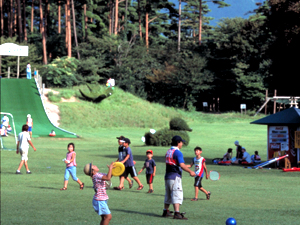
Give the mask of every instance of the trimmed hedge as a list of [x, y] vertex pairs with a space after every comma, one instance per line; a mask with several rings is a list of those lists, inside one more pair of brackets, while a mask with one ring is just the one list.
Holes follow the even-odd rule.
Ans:
[[170, 130], [167, 128], [160, 130], [153, 134], [152, 134], [149, 132], [145, 133], [145, 143], [146, 145], [163, 146], [171, 146], [171, 141], [174, 136], [177, 135], [181, 136], [183, 140], [185, 140], [184, 144], [186, 147], [189, 143], [190, 139], [188, 134], [186, 131]]
[[192, 129], [187, 125], [186, 121], [181, 118], [177, 117], [176, 117], [172, 119], [171, 119], [169, 123], [170, 127], [170, 130], [177, 130], [182, 131], [180, 130], [186, 131], [190, 131], [191, 133]]

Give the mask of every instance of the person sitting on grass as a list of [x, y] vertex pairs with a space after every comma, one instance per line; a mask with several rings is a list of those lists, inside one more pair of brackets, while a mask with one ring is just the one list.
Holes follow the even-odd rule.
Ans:
[[93, 187], [95, 192], [93, 199], [93, 206], [96, 213], [101, 216], [102, 220], [101, 219], [100, 225], [108, 225], [110, 221], [112, 218], [112, 216], [107, 204], [109, 198], [106, 192], [106, 188], [105, 181], [109, 181], [111, 179], [112, 173], [113, 165], [114, 161], [108, 166], [109, 170], [107, 174], [103, 173], [99, 173], [99, 168], [91, 163], [85, 165], [84, 169], [84, 173], [92, 178], [93, 183]]
[[261, 162], [261, 158], [258, 153], [258, 151], [255, 151], [255, 154], [251, 156], [252, 162], [255, 163], [260, 163]]
[[153, 155], [153, 151], [149, 149], [149, 150], [146, 151], [147, 159], [146, 158], [143, 168], [137, 173], [140, 174], [146, 167], [146, 176], [147, 184], [149, 184], [149, 189], [148, 193], [153, 193], [153, 181], [156, 171], [156, 164], [154, 160], [153, 158], [152, 160]]
[[8, 136], [7, 133], [7, 131], [4, 125], [1, 124], [0, 127], [0, 132], [1, 136], [5, 137]]
[[238, 159], [233, 163], [236, 164], [241, 164], [243, 162], [252, 163], [251, 157], [249, 153], [245, 151], [247, 150], [243, 147], [242, 148], [242, 152], [243, 154], [242, 159]]
[[195, 188], [195, 197], [190, 201], [198, 201], [198, 194], [199, 190], [206, 194], [206, 197], [208, 201], [210, 198], [211, 192], [205, 190], [202, 186], [202, 179], [204, 175], [204, 171], [205, 171], [206, 177], [207, 180], [208, 178], [208, 174], [205, 161], [206, 162], [205, 158], [201, 156], [202, 152], [202, 150], [201, 148], [197, 146], [194, 150], [196, 157], [194, 157], [192, 163], [186, 167], [191, 168], [194, 164], [195, 166], [195, 174], [196, 174], [194, 186]]
[[231, 160], [232, 156], [232, 148], [228, 148], [227, 153], [224, 154], [223, 157], [222, 161], [227, 161]]

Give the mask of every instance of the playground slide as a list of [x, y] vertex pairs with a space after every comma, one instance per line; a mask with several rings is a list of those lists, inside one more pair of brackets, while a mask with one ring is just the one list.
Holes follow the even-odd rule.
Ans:
[[44, 109], [36, 83], [34, 79], [29, 80], [27, 79], [0, 79], [0, 106], [2, 112], [8, 112], [13, 115], [17, 134], [21, 131], [22, 125], [26, 124], [27, 114], [31, 114], [33, 121], [33, 137], [48, 137], [50, 132], [54, 130], [56, 134], [56, 137], [78, 137], [74, 133], [64, 130], [53, 125], [50, 121]]
[[288, 154], [280, 157], [278, 157], [274, 158], [269, 160], [265, 162], [252, 167], [245, 167], [243, 168], [254, 169], [258, 169], [270, 164], [274, 162], [278, 161], [287, 157], [288, 157]]

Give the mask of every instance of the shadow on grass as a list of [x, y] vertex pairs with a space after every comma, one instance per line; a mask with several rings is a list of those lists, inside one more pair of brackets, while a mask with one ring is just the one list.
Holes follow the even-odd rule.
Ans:
[[145, 215], [153, 217], [157, 217], [161, 218], [163, 217], [159, 214], [150, 213], [146, 213], [138, 211], [126, 210], [115, 208], [110, 207], [110, 209], [115, 210], [113, 211], [118, 211], [126, 213], [131, 213], [136, 214]]

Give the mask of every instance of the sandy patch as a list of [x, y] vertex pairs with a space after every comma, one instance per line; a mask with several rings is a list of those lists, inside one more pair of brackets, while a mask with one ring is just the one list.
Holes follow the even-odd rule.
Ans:
[[[55, 126], [59, 126], [59, 121], [60, 119], [59, 112], [60, 114], [59, 107], [48, 100], [47, 93], [52, 91], [55, 94], [59, 94], [59, 92], [46, 88], [44, 90], [44, 95], [43, 100], [46, 111], [50, 120]], [[74, 97], [69, 98], [71, 99], [66, 99], [62, 98], [61, 102], [75, 102], [76, 100], [76, 98]]]

